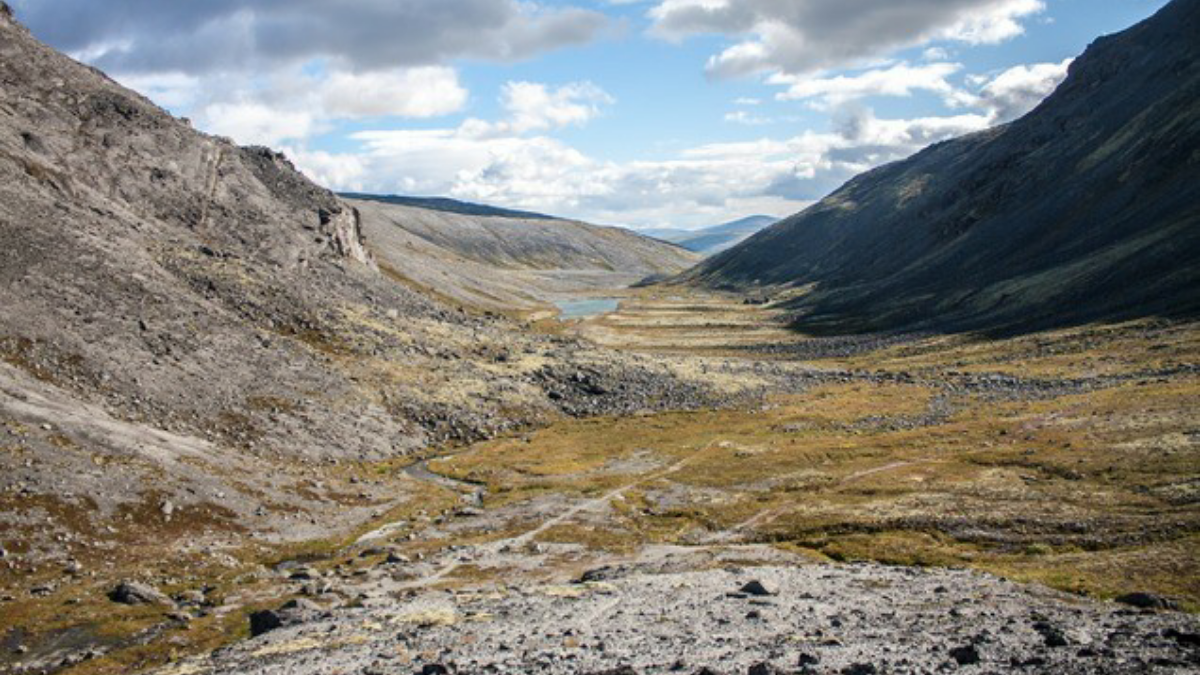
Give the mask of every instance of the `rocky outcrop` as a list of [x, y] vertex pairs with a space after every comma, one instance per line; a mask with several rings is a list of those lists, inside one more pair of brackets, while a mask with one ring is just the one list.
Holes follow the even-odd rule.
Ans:
[[695, 284], [743, 289], [766, 286], [803, 288], [806, 292], [791, 304], [804, 330], [836, 333], [907, 329], [960, 329], [1027, 330], [1082, 322], [1154, 316], [1200, 316], [1200, 216], [1200, 57], [1200, 0], [1174, 0], [1151, 19], [1120, 34], [1099, 39], [1074, 63], [1063, 86], [1037, 109], [1015, 123], [931, 147], [912, 158], [861, 175], [818, 204], [704, 263], [683, 278]]

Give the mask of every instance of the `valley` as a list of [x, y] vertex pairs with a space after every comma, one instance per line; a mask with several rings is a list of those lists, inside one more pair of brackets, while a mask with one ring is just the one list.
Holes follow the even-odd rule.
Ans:
[[[652, 355], [680, 377], [701, 376], [719, 391], [720, 403], [682, 411], [568, 419], [473, 444], [436, 447], [406, 460], [341, 464], [321, 471], [327, 497], [355, 503], [354, 489], [388, 494], [390, 502], [370, 501], [378, 513], [335, 539], [317, 538], [283, 546], [252, 543], [234, 529], [226, 530], [225, 561], [145, 544], [115, 569], [63, 583], [44, 597], [5, 605], [19, 625], [93, 625], [93, 638], [72, 637], [97, 652], [71, 672], [106, 673], [154, 666], [170, 643], [183, 661], [162, 673], [273, 672], [271, 664], [296, 668], [298, 655], [322, 653], [318, 673], [331, 662], [400, 668], [430, 660], [415, 648], [379, 659], [372, 622], [416, 622], [421, 641], [489, 627], [488, 604], [531, 602], [642, 608], [657, 597], [647, 588], [628, 598], [610, 586], [619, 580], [680, 579], [704, 570], [744, 570], [740, 576], [812, 574], [824, 569], [879, 589], [893, 586], [895, 570], [916, 569], [954, 594], [976, 586], [988, 594], [1040, 594], [1050, 616], [1070, 596], [1108, 600], [1140, 593], [1194, 613], [1200, 606], [1200, 511], [1196, 510], [1200, 440], [1193, 413], [1200, 403], [1200, 327], [1164, 322], [1093, 326], [1003, 340], [966, 336], [863, 337], [851, 342], [764, 330], [783, 321], [777, 309], [733, 296], [667, 289], [610, 289], [622, 298], [618, 312], [567, 322], [560, 329], [642, 357]], [[161, 605], [114, 609], [104, 590], [128, 576], [151, 580], [165, 591], [203, 589], [195, 610], [176, 611], [164, 620]], [[291, 596], [302, 597], [293, 632], [216, 656], [186, 657], [245, 634], [249, 612], [281, 606]], [[816, 640], [806, 652], [836, 664], [872, 651], [869, 635], [835, 642]], [[772, 634], [748, 631], [740, 658], [777, 651]], [[437, 661], [464, 662], [468, 654], [447, 643]], [[70, 653], [67, 637], [45, 643], [46, 655]], [[554, 641], [541, 646], [552, 661], [573, 652]], [[501, 641], [551, 625], [519, 628], [509, 622]], [[369, 626], [335, 640], [324, 635], [349, 625]], [[339, 482], [351, 493], [338, 498], [330, 489]], [[1193, 619], [1167, 619], [1182, 631]], [[1124, 647], [1133, 665], [1141, 652]]]
[[[619, 228], [448, 199], [331, 192], [311, 181], [284, 153], [200, 132], [141, 95], [38, 41], [0, 0], [0, 627], [0, 673], [16, 675], [472, 675], [507, 672], [564, 675], [878, 675], [884, 673], [1193, 673], [1200, 669], [1200, 332], [1197, 320], [1196, 109], [1196, 0], [1174, 0], [1157, 16], [1089, 48], [1060, 89], [1030, 115], [868, 172], [791, 219], [752, 217], [709, 229], [691, 249]], [[1085, 116], [1098, 90], [1111, 105]]]

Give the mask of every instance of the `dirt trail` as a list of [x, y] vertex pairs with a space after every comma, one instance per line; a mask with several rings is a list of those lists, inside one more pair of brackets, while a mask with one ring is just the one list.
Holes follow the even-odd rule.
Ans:
[[[661, 470], [639, 478], [612, 490], [599, 497], [576, 504], [558, 515], [544, 521], [536, 527], [521, 534], [478, 546], [475, 550], [479, 557], [474, 560], [472, 564], [500, 562], [506, 552], [526, 546], [540, 535], [582, 513], [603, 507], [627, 491], [641, 485], [659, 480], [678, 471], [716, 445], [716, 442], [711, 442], [690, 455]], [[481, 498], [483, 492], [478, 486], [444, 477], [428, 469], [428, 462], [419, 462], [404, 471], [414, 478], [442, 486], [452, 485], [460, 487], [464, 485], [480, 492], [474, 493]], [[424, 587], [439, 582], [463, 566], [464, 560], [454, 560], [444, 564], [430, 574], [402, 583], [398, 588], [405, 589]], [[391, 525], [386, 525], [374, 532], [386, 531]], [[370, 535], [365, 535], [361, 542]]]

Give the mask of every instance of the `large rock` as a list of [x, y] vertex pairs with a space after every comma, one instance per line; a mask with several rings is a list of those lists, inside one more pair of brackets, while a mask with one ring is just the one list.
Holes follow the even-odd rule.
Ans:
[[251, 635], [255, 637], [274, 630], [311, 621], [322, 613], [321, 607], [310, 601], [298, 598], [289, 601], [279, 608], [274, 610], [263, 610], [252, 613], [249, 618]]
[[109, 598], [114, 602], [129, 605], [144, 605], [148, 604], [173, 606], [171, 599], [150, 585], [135, 581], [123, 581], [109, 592]]

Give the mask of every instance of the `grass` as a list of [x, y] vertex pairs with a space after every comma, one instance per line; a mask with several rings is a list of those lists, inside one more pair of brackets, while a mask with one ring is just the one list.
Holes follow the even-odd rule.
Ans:
[[[645, 418], [568, 421], [519, 439], [486, 442], [433, 465], [436, 471], [488, 485], [488, 508], [508, 506], [552, 494], [584, 497], [630, 485], [606, 522], [580, 518], [551, 529], [545, 539], [616, 552], [651, 541], [695, 545], [723, 532], [736, 540], [772, 543], [824, 559], [876, 561], [891, 564], [968, 567], [1103, 598], [1142, 589], [1175, 597], [1192, 610], [1200, 609], [1200, 572], [1191, 563], [1200, 551], [1200, 451], [1193, 411], [1200, 410], [1200, 377], [1179, 375], [1168, 378], [1150, 377], [1086, 393], [1042, 400], [999, 400], [959, 393], [950, 418], [916, 428], [886, 425], [927, 411], [937, 391], [923, 385], [860, 382], [822, 387], [803, 395], [776, 398], [754, 409], [676, 413]], [[936, 371], [943, 368], [993, 370], [1005, 364], [1017, 373], [1020, 357], [1037, 346], [1036, 371], [1047, 378], [1086, 372], [1089, 358], [1100, 361], [1104, 373], [1133, 373], [1172, 362], [1194, 362], [1199, 331], [1168, 328], [1158, 343], [1129, 347], [1145, 327], [1125, 327], [1027, 337], [1010, 342], [910, 345], [851, 360], [856, 368]]]

